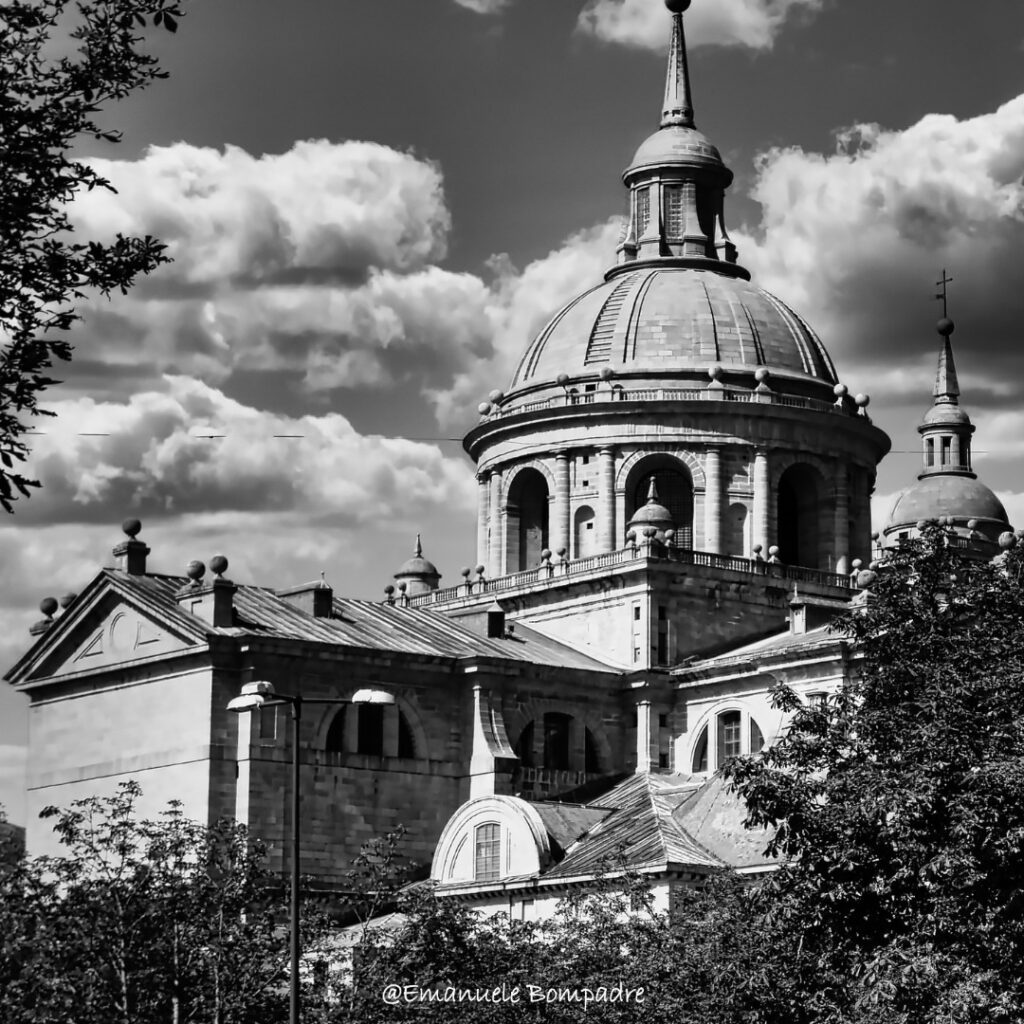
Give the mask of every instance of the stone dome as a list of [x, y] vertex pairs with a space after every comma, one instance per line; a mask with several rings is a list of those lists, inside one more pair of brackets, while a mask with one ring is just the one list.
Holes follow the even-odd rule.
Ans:
[[709, 165], [719, 168], [724, 167], [719, 151], [702, 132], [692, 127], [674, 125], [661, 128], [648, 137], [636, 151], [627, 174], [652, 166], [665, 166], [680, 165], [690, 167]]
[[625, 375], [650, 381], [655, 386], [660, 379], [695, 378], [707, 384], [709, 367], [720, 364], [727, 379], [730, 371], [745, 371], [752, 375], [758, 367], [768, 367], [773, 388], [780, 378], [832, 387], [837, 381], [834, 365], [821, 342], [805, 321], [778, 298], [742, 279], [711, 271], [672, 267], [646, 267], [615, 273], [606, 281], [568, 303], [545, 326], [527, 350], [515, 372], [503, 406], [515, 401], [515, 392], [533, 391], [556, 382], [560, 376], [594, 378], [609, 366], [617, 377]]
[[886, 533], [902, 526], [913, 526], [920, 520], [951, 516], [958, 520], [976, 519], [1007, 525], [1007, 515], [1001, 502], [988, 487], [972, 476], [964, 475], [935, 475], [923, 477], [900, 494], [894, 505], [885, 528]]
[[966, 411], [958, 405], [950, 404], [936, 404], [927, 411], [922, 420], [922, 426], [941, 425], [962, 425], [971, 426], [971, 420]]

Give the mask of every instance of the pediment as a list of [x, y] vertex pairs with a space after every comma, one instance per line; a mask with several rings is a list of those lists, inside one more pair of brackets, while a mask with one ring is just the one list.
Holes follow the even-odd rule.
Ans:
[[16, 685], [123, 665], [140, 660], [172, 654], [196, 646], [197, 638], [184, 635], [168, 623], [161, 622], [158, 613], [137, 606], [122, 594], [113, 589], [96, 595], [82, 607], [72, 607], [68, 615], [58, 618], [35, 651], [18, 666], [11, 681]]

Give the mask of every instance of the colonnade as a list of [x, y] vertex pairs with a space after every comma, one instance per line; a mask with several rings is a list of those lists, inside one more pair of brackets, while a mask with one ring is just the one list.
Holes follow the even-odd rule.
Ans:
[[[516, 572], [519, 566], [506, 566], [507, 499], [503, 506], [504, 483], [509, 468], [498, 468], [478, 473], [477, 559], [490, 577]], [[623, 504], [621, 490], [616, 490], [617, 447], [609, 445], [597, 448], [596, 497], [588, 492], [588, 504], [593, 507], [596, 536], [594, 548], [598, 554], [613, 551], [622, 546], [625, 523], [616, 522]], [[703, 495], [703, 537], [699, 550], [726, 555], [727, 538], [726, 515], [729, 509], [728, 483], [724, 468], [725, 456], [722, 447], [709, 447], [703, 450], [704, 489], [695, 492]], [[548, 464], [553, 485], [549, 495], [548, 546], [552, 552], [564, 551], [569, 558], [574, 554], [572, 531], [573, 496], [571, 482], [570, 451], [557, 450]], [[765, 558], [772, 544], [774, 508], [768, 450], [760, 446], [753, 450], [748, 536], [748, 557], [758, 545]], [[835, 552], [835, 572], [849, 572], [851, 498], [846, 472], [837, 472], [832, 480], [835, 509], [830, 524], [829, 548]]]

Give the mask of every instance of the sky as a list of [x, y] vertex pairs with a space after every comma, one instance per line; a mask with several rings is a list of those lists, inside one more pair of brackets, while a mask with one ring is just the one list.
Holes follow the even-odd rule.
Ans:
[[[157, 34], [152, 44], [171, 77], [106, 112], [104, 124], [123, 130], [123, 143], [82, 146], [119, 190], [80, 197], [71, 214], [81, 236], [104, 238], [118, 231], [159, 236], [175, 259], [125, 297], [83, 303], [74, 359], [45, 403], [58, 417], [40, 421], [30, 468], [44, 488], [0, 523], [0, 661], [6, 670], [25, 652], [42, 597], [80, 591], [111, 556], [124, 517], [139, 517], [155, 571], [181, 572], [189, 560], [225, 553], [235, 581], [283, 587], [326, 575], [338, 594], [377, 599], [422, 532], [424, 551], [451, 584], [475, 558], [475, 481], [460, 442], [490, 390], [506, 387], [518, 358], [546, 318], [610, 267], [626, 197], [620, 175], [638, 144], [658, 126], [670, 22], [661, 0], [192, 0], [176, 35]], [[728, 226], [755, 281], [795, 307], [821, 335], [851, 393], [869, 393], [871, 416], [894, 440], [875, 489], [877, 525], [920, 466], [915, 425], [929, 405], [938, 345], [934, 283], [947, 268], [963, 403], [977, 425], [975, 469], [1002, 497], [1014, 525], [1024, 525], [1024, 378], [1019, 337], [1024, 316], [1024, 7], [1018, 0], [695, 0], [686, 18], [696, 120], [736, 175], [726, 208]], [[27, 701], [0, 685], [0, 803], [21, 822]]]

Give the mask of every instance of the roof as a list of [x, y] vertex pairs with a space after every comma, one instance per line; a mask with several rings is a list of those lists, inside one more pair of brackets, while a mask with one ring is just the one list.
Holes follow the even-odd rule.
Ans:
[[[636, 773], [585, 807], [603, 812], [603, 817], [574, 845], [569, 848], [564, 859], [543, 874], [544, 881], [596, 875], [623, 865], [633, 870], [666, 869], [705, 871], [731, 866], [744, 867], [770, 863], [758, 852], [764, 849], [768, 835], [760, 829], [747, 833], [743, 825], [746, 811], [741, 801], [727, 792], [727, 784], [717, 776], [710, 779], [674, 773]], [[538, 810], [547, 805], [540, 803], [534, 805]], [[730, 852], [736, 844], [737, 856]]]
[[515, 372], [503, 409], [516, 402], [515, 391], [556, 382], [560, 374], [591, 376], [605, 367], [653, 380], [689, 375], [706, 381], [709, 367], [719, 364], [727, 375], [730, 370], [745, 370], [751, 374], [761, 366], [799, 379], [834, 385], [837, 379], [832, 361], [812, 329], [780, 299], [744, 280], [715, 271], [661, 266], [618, 274], [564, 306], [547, 324], [527, 350]]
[[889, 531], [902, 526], [913, 526], [920, 520], [952, 516], [958, 519], [970, 519], [989, 520], [1002, 525], [1008, 525], [1006, 512], [998, 497], [984, 484], [972, 475], [936, 473], [924, 476], [899, 495], [888, 518], [885, 530]]
[[[234, 626], [214, 628], [178, 603], [175, 595], [191, 581], [186, 577], [155, 574], [136, 575], [110, 568], [102, 570], [75, 604], [84, 604], [87, 596], [107, 587], [189, 641], [201, 645], [212, 635], [261, 638], [318, 643], [443, 658], [495, 658], [554, 667], [606, 672], [619, 670], [517, 622], [514, 635], [490, 639], [461, 622], [433, 610], [334, 597], [332, 618], [318, 618], [266, 588], [238, 584], [234, 597]], [[48, 633], [42, 635], [8, 675], [11, 679], [45, 646], [50, 646], [61, 631], [62, 616]]]

